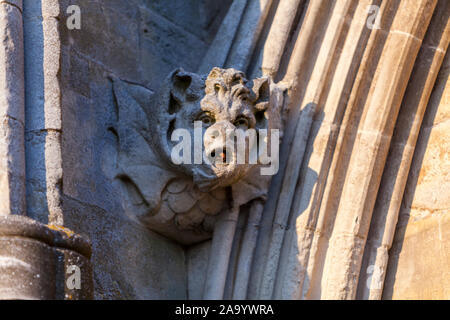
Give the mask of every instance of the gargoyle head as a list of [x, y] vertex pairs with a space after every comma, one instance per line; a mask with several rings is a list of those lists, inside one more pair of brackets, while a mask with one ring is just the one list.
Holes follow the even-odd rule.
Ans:
[[[168, 91], [163, 97], [159, 121], [160, 125], [159, 130], [162, 135], [162, 149], [168, 161], [179, 141], [172, 141], [173, 134], [177, 129], [187, 130], [194, 139], [198, 134], [195, 130], [197, 122], [197, 130], [201, 127], [202, 143], [202, 150], [196, 149], [195, 140], [190, 144], [191, 150], [191, 161], [177, 165], [179, 169], [192, 176], [195, 184], [203, 191], [207, 191], [220, 187], [230, 186], [246, 175], [251, 168], [258, 163], [249, 161], [252, 148], [258, 148], [258, 133], [260, 129], [270, 129], [270, 78], [260, 78], [248, 83], [243, 73], [234, 69], [227, 69], [213, 68], [207, 78], [179, 70], [175, 71], [169, 78]], [[195, 161], [195, 156], [202, 152], [201, 162]], [[243, 151], [240, 155], [237, 150]]]
[[[260, 174], [259, 164], [266, 165], [270, 163], [262, 161], [261, 144], [269, 146], [272, 158], [273, 153], [272, 146], [276, 146], [278, 142], [271, 144], [271, 134], [262, 135], [262, 130], [281, 129], [281, 113], [283, 90], [266, 78], [247, 81], [243, 73], [233, 69], [214, 68], [207, 77], [179, 70], [173, 71], [162, 85], [160, 91], [154, 93], [143, 87], [113, 78], [113, 87], [118, 121], [116, 127], [118, 147], [117, 165], [115, 176], [121, 191], [125, 212], [131, 217], [149, 228], [181, 243], [191, 244], [210, 238], [216, 216], [227, 207], [243, 205], [254, 199], [265, 199], [271, 175]], [[187, 160], [177, 164], [171, 156], [178, 153], [181, 143], [183, 159], [186, 155]], [[180, 131], [185, 134], [183, 139], [174, 139]], [[253, 131], [254, 136], [245, 134]], [[200, 144], [195, 142], [199, 136]]]

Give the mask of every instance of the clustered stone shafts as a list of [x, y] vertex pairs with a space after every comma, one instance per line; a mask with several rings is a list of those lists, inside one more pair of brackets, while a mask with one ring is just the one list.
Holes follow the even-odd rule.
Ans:
[[[424, 115], [429, 104], [432, 91], [435, 86], [437, 77], [449, 45], [450, 35], [450, 22], [441, 23], [450, 16], [450, 3], [448, 1], [437, 9], [425, 36], [402, 104], [397, 122], [398, 127], [393, 135], [389, 154], [380, 186], [380, 190], [373, 213], [372, 223], [364, 255], [362, 270], [366, 270], [372, 265], [377, 272], [377, 277], [372, 277], [371, 289], [366, 285], [369, 274], [362, 272], [358, 290], [359, 298], [370, 299], [381, 299], [388, 265], [389, 253], [393, 243], [397, 223], [401, 208], [402, 200], [411, 166], [412, 161]], [[443, 34], [443, 37], [435, 37], [436, 34]]]
[[[288, 43], [282, 50], [289, 50], [290, 60], [281, 62], [286, 69], [281, 69], [263, 49], [259, 55], [264, 57], [262, 70], [289, 85], [287, 105], [290, 113], [280, 155], [280, 174], [273, 179], [269, 199], [278, 199], [266, 203], [249, 283], [246, 296], [252, 298], [283, 298], [288, 299], [333, 298], [349, 299], [368, 294], [367, 279], [372, 278], [371, 298], [381, 298], [380, 274], [370, 273], [368, 266], [362, 263], [364, 253], [372, 250], [365, 246], [370, 227], [382, 231], [386, 227], [384, 249], [371, 252], [380, 259], [374, 268], [386, 270], [386, 249], [392, 236], [399, 204], [404, 192], [404, 183], [409, 171], [408, 158], [414, 153], [409, 148], [399, 176], [390, 174], [397, 187], [393, 190], [385, 187], [381, 175], [399, 161], [394, 150], [390, 160], [386, 160], [395, 124], [399, 126], [398, 134], [413, 137], [418, 131], [405, 129], [407, 114], [413, 114], [420, 123], [421, 111], [407, 112], [396, 121], [402, 99], [414, 104], [411, 100], [419, 99], [426, 105], [443, 57], [438, 54], [427, 71], [422, 69], [425, 59], [418, 54], [421, 43], [428, 29], [429, 38], [439, 42], [428, 45], [426, 36], [423, 45], [445, 54], [448, 43], [448, 10], [446, 1], [378, 1], [341, 1], [331, 7], [328, 2], [309, 2], [301, 16], [301, 26], [296, 32], [292, 43]], [[428, 82], [421, 98], [405, 91], [414, 65], [425, 74], [419, 78]], [[376, 217], [372, 220], [375, 202], [376, 195], [391, 199], [388, 219], [381, 213], [381, 227]], [[305, 129], [306, 149], [288, 146], [299, 136], [309, 117], [312, 122], [311, 131]], [[271, 39], [270, 34], [287, 26], [275, 22], [277, 13], [288, 5], [277, 5], [266, 42]], [[286, 191], [293, 180], [297, 183], [290, 197]], [[298, 165], [304, 167], [296, 178], [290, 177]], [[375, 27], [367, 23], [373, 17], [380, 21]], [[292, 154], [297, 154], [300, 165], [291, 160]], [[350, 255], [341, 257], [338, 253], [346, 251]], [[372, 246], [378, 247], [375, 234]], [[368, 8], [379, 10], [375, 16]], [[336, 260], [344, 268], [335, 268]], [[391, 77], [394, 69], [397, 76]], [[399, 49], [405, 55], [398, 55]]]

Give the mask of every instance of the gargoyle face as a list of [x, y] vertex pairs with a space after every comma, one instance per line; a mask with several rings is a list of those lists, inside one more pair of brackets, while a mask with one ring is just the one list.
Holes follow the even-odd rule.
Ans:
[[[233, 184], [248, 173], [249, 169], [257, 163], [249, 163], [249, 157], [252, 148], [257, 148], [258, 129], [268, 129], [268, 116], [267, 111], [269, 106], [270, 88], [269, 78], [255, 79], [250, 88], [243, 73], [233, 69], [224, 69], [214, 68], [206, 79], [199, 76], [181, 71], [175, 71], [171, 77], [172, 83], [170, 93], [168, 110], [170, 123], [167, 127], [167, 145], [166, 154], [172, 151], [177, 142], [170, 141], [173, 133], [177, 129], [188, 130], [193, 138], [197, 134], [195, 125], [200, 126], [202, 138], [202, 159], [201, 163], [194, 160], [194, 155], [200, 151], [196, 149], [194, 138], [191, 145], [192, 162], [180, 164], [184, 171], [193, 176], [194, 182], [202, 191], [208, 191], [220, 187], [225, 187]], [[252, 131], [253, 136], [247, 132]]]

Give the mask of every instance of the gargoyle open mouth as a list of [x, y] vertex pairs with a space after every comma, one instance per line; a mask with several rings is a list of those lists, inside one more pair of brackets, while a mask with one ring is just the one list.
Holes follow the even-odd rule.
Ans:
[[209, 159], [212, 165], [216, 166], [227, 166], [231, 163], [229, 162], [232, 161], [233, 157], [227, 149], [228, 148], [223, 147], [221, 148], [212, 150], [209, 154]]

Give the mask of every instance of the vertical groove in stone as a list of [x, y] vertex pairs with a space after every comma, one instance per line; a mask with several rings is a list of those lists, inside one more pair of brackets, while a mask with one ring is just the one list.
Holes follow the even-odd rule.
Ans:
[[44, 160], [45, 146], [42, 140], [45, 135], [44, 126], [44, 92], [43, 47], [42, 14], [41, 1], [33, 0], [24, 0], [23, 7], [24, 25], [25, 71], [25, 121], [25, 133], [26, 139], [25, 144], [26, 166], [26, 191], [27, 213], [29, 217], [42, 223], [48, 223], [48, 211], [46, 197], [45, 158]]
[[[401, 1], [378, 64], [375, 75], [371, 82], [370, 89], [358, 127], [358, 132], [349, 162], [349, 167], [340, 200], [325, 263], [322, 281], [323, 285], [322, 298], [329, 299], [355, 299], [356, 291], [365, 243], [380, 181], [389, 148], [390, 141], [403, 95], [410, 75], [425, 32], [431, 18], [436, 2], [431, 0]], [[338, 260], [340, 268], [335, 268]]]
[[236, 279], [238, 272], [238, 263], [240, 258], [241, 248], [241, 244], [244, 232], [245, 224], [247, 223], [247, 219], [248, 213], [241, 207], [239, 211], [239, 215], [230, 256], [229, 266], [228, 266], [226, 282], [224, 292], [223, 299], [228, 300], [232, 299], [234, 290], [237, 284]]
[[22, 0], [11, 0], [0, 2], [0, 114], [1, 118], [0, 135], [0, 215], [26, 215], [25, 182], [24, 109], [24, 58], [23, 35]]
[[[388, 250], [391, 248], [403, 196], [414, 152], [425, 111], [449, 44], [450, 34], [450, 2], [443, 0], [439, 0], [435, 12], [420, 52], [403, 101], [392, 142], [373, 215], [363, 263], [358, 294], [360, 299], [381, 299], [382, 291], [386, 272], [388, 257]], [[366, 285], [370, 277], [370, 288]], [[366, 272], [370, 268], [371, 273]]]
[[223, 299], [226, 282], [227, 273], [229, 266], [233, 241], [236, 232], [237, 224], [239, 217], [239, 208], [231, 208], [231, 209], [224, 211], [218, 219], [214, 231], [211, 247], [203, 296], [203, 299], [208, 300], [219, 300]]
[[[309, 165], [315, 160], [314, 155], [320, 154], [324, 157], [327, 151], [332, 152], [333, 146], [323, 148], [327, 144], [318, 142], [333, 133], [327, 131], [327, 124], [322, 122], [327, 121], [331, 123], [331, 119], [324, 118], [324, 102], [329, 92], [343, 46], [348, 33], [348, 21], [352, 16], [358, 1], [337, 1], [327, 22], [327, 27], [312, 75], [307, 85], [304, 97], [302, 99], [301, 105], [315, 105], [316, 107], [311, 130], [303, 163], [303, 169], [294, 187], [293, 201], [291, 201], [288, 212], [290, 219], [286, 221], [287, 229], [281, 253], [280, 260], [278, 264], [277, 279], [274, 298], [293, 299], [301, 298], [299, 291], [303, 283], [302, 271], [304, 268], [297, 254], [296, 237], [303, 238], [302, 233], [296, 233], [295, 226], [298, 215], [298, 202], [301, 198], [300, 192], [304, 187], [309, 188], [315, 186], [320, 175], [324, 178], [320, 169]], [[300, 152], [294, 148], [290, 151], [294, 154]], [[331, 110], [327, 110], [327, 116], [331, 116]], [[300, 254], [307, 254], [307, 248]], [[312, 200], [315, 196], [309, 193]], [[305, 237], [304, 243], [308, 242]], [[323, 130], [318, 132], [319, 128]]]
[[[450, 245], [449, 230], [450, 222], [448, 201], [449, 197], [449, 181], [445, 171], [449, 166], [448, 158], [450, 141], [448, 127], [450, 116], [449, 108], [450, 104], [450, 51], [447, 51], [425, 112], [410, 169], [396, 226], [395, 235], [392, 247], [389, 251], [389, 260], [382, 295], [382, 299], [394, 300], [399, 299], [413, 300], [430, 299], [448, 299], [450, 295]], [[430, 161], [435, 161], [437, 166], [430, 170]]]
[[253, 259], [258, 237], [258, 233], [264, 206], [260, 200], [256, 200], [251, 205], [248, 220], [245, 229], [243, 237], [237, 265], [235, 282], [232, 296], [233, 300], [245, 300], [247, 297], [248, 288], [250, 277], [251, 266]]

